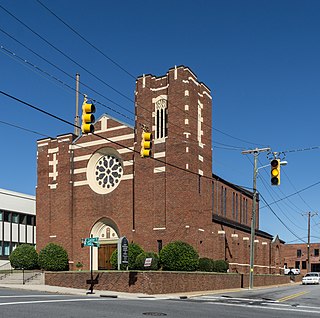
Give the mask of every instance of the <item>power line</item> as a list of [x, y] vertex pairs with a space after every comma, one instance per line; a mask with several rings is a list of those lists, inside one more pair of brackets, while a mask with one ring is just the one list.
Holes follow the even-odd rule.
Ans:
[[[77, 62], [55, 46], [48, 41], [44, 38], [38, 33], [32, 29], [27, 25], [2, 6], [0, 6], [4, 11], [34, 34], [36, 35], [46, 43], [75, 64], [87, 72], [101, 82], [122, 96], [131, 101], [134, 102], [133, 100], [116, 89], [104, 81], [99, 78], [94, 74], [87, 69], [82, 66]], [[240, 139], [229, 134], [225, 133], [218, 129], [211, 127], [204, 123], [204, 125], [209, 127], [213, 130], [215, 130], [231, 138], [245, 142], [251, 144], [256, 144], [251, 142]], [[41, 58], [39, 55], [32, 50], [28, 48], [20, 42], [4, 31], [2, 29], [1, 31], [28, 49]], [[116, 62], [112, 60], [114, 63], [127, 73], [134, 77], [134, 76], [127, 71]], [[103, 97], [112, 102], [123, 109], [128, 110], [120, 105], [115, 103], [109, 99], [104, 96]], [[171, 104], [172, 106], [183, 112], [184, 111], [172, 103]], [[118, 113], [122, 116], [124, 116], [130, 120], [133, 120], [126, 116], [121, 113]], [[64, 23], [61, 18], [59, 18], [54, 14], [62, 23]], [[49, 63], [53, 66], [55, 65], [47, 60], [45, 61]], [[178, 124], [170, 123], [178, 127]], [[59, 68], [59, 70], [64, 72], [65, 74], [67, 73]], [[97, 92], [91, 88], [90, 89], [101, 95]], [[111, 108], [112, 111], [118, 112]], [[195, 119], [199, 121], [199, 119], [194, 117]], [[83, 36], [80, 37], [85, 40]], [[108, 59], [110, 58], [106, 56]], [[86, 42], [90, 43], [89, 41]], [[66, 75], [70, 76], [69, 74]], [[96, 99], [91, 99], [94, 100]], [[50, 10], [46, 7], [50, 11]]]
[[136, 79], [136, 77], [129, 72], [117, 62], [113, 59], [111, 58], [102, 51], [100, 49], [90, 42], [85, 38], [77, 31], [68, 24], [63, 20], [56, 14], [41, 2], [42, 1], [36, 0], [38, 3], [53, 15], [68, 28], [78, 36], [89, 45], [101, 54], [124, 72], [128, 75], [134, 79]]
[[293, 235], [298, 239], [303, 242], [306, 243], [306, 241], [305, 241], [294, 233], [280, 218], [274, 211], [270, 205], [264, 198], [260, 192], [259, 194], [260, 196], [266, 205], [275, 216], [286, 229]]
[[[123, 67], [117, 62], [102, 51], [96, 46], [89, 41], [77, 31], [67, 23], [55, 13], [45, 5], [39, 0], [36, 0], [39, 4], [49, 12], [55, 17], [69, 29], [78, 36], [85, 42], [106, 58], [132, 78], [136, 79], [136, 77]], [[214, 130], [231, 138], [250, 144], [259, 145], [259, 144], [247, 141], [233, 136], [229, 134], [225, 133], [218, 129], [211, 127]], [[171, 103], [171, 105], [179, 109], [179, 110], [181, 109]], [[198, 121], [198, 118], [194, 118], [197, 119]]]
[[[268, 203], [268, 207], [270, 205], [276, 204], [278, 202], [288, 199], [288, 198], [293, 196], [297, 194], [307, 190], [315, 186], [320, 184], [320, 181], [316, 182], [300, 190], [296, 191], [296, 192], [286, 196], [287, 197], [280, 198], [280, 199], [273, 202], [269, 204]], [[260, 207], [261, 209], [266, 207], [267, 205]]]
[[52, 44], [38, 33], [32, 29], [22, 21], [6, 9], [1, 5], [0, 4], [0, 8], [25, 27], [30, 31], [37, 36], [51, 47], [53, 48], [69, 60], [82, 69], [99, 81], [108, 87], [121, 96], [128, 100], [132, 102], [134, 102], [133, 100], [116, 89], [103, 80], [98, 77], [93, 73], [89, 70], [77, 62], [54, 45]]
[[[15, 53], [7, 49], [3, 46], [0, 48], [8, 55], [13, 58], [17, 59], [22, 63], [26, 63], [28, 66], [33, 67], [38, 71], [43, 73], [63, 85], [74, 91], [77, 91], [72, 87], [56, 77], [45, 71], [40, 68], [34, 64], [23, 58], [22, 58]], [[32, 50], [1, 29], [0, 30], [5, 34], [36, 55], [65, 74], [69, 77], [73, 79], [73, 77], [60, 68], [55, 65]], [[88, 96], [88, 98], [106, 108], [130, 120], [135, 120], [129, 117], [118, 111], [104, 104], [92, 97]], [[134, 115], [134, 113], [125, 108], [106, 97], [87, 85], [81, 82], [81, 84], [90, 89], [99, 95], [110, 101], [114, 104], [127, 111]], [[177, 127], [182, 128], [176, 124], [170, 120], [170, 124]], [[138, 118], [144, 120], [144, 116], [138, 116]], [[148, 110], [140, 105], [137, 105], [145, 110]], [[189, 139], [196, 141], [196, 140], [192, 138]], [[84, 96], [86, 94], [80, 93]]]
[[[2, 51], [10, 57], [16, 59], [21, 63], [26, 64], [28, 67], [36, 69], [37, 71], [43, 75], [47, 76], [51, 79], [56, 81], [60, 84], [67, 87], [67, 88], [73, 90], [71, 91], [75, 91], [77, 90], [73, 87], [64, 82], [55, 76], [44, 70], [36, 65], [21, 57], [15, 53], [9, 50], [2, 45], [0, 47]], [[101, 102], [92, 97], [88, 96], [88, 99], [95, 101], [98, 104], [108, 109], [129, 120], [134, 120], [134, 118], [128, 117], [128, 116]], [[127, 109], [116, 103], [106, 97], [83, 83], [80, 83], [86, 87], [87, 87], [103, 97], [110, 101], [114, 104], [129, 112]], [[65, 72], [63, 73], [67, 74], [70, 78], [74, 79], [73, 77]], [[81, 92], [80, 92], [80, 93], [83, 96], [87, 95]]]
[[[8, 97], [33, 109], [60, 121], [61, 121], [73, 127], [75, 127], [81, 129], [81, 127], [76, 125], [75, 124], [55, 115], [39, 108], [39, 107], [33, 105], [18, 98], [11, 95], [0, 90], [0, 93]], [[157, 158], [151, 157], [149, 158], [153, 160], [172, 167], [177, 169], [194, 175], [199, 176], [199, 174], [190, 170], [183, 168], [162, 160], [161, 160]], [[136, 151], [129, 147], [98, 134], [94, 133], [93, 134], [93, 135], [105, 140], [109, 142], [131, 151], [135, 153], [141, 153], [138, 151]], [[203, 175], [201, 178], [212, 180], [212, 175], [209, 177]]]
[[320, 148], [320, 146], [312, 146], [314, 147], [310, 147], [299, 149], [295, 149], [282, 151], [281, 153], [285, 153], [300, 152], [315, 150], [319, 150]]
[[[54, 118], [67, 124], [74, 127], [81, 128], [66, 120], [39, 108], [39, 107], [33, 105], [18, 98], [6, 93], [2, 91], [0, 91], [0, 93], [10, 98], [31, 108], [44, 114]], [[159, 160], [161, 159], [151, 157], [150, 159], [152, 159], [185, 172], [191, 173], [191, 174], [199, 176], [200, 175], [196, 173], [185, 169], [170, 163]], [[296, 237], [302, 241], [304, 241], [296, 235], [290, 228], [288, 228], [286, 224], [279, 218], [266, 201], [260, 193], [260, 195], [263, 200], [272, 212], [285, 227]], [[138, 151], [132, 150], [132, 149], [117, 142], [113, 141], [108, 138], [105, 137], [98, 134], [92, 134], [102, 139], [106, 140], [119, 146], [123, 148], [129, 149], [130, 151], [138, 153]], [[204, 178], [212, 180], [212, 177], [200, 176]]]
[[[33, 68], [38, 72], [39, 72], [43, 75], [50, 77], [50, 79], [57, 81], [60, 84], [65, 86], [72, 91], [76, 91], [75, 87], [72, 87], [55, 76], [44, 70], [38, 66], [32, 63], [26, 59], [21, 57], [17, 54], [13, 52], [1, 45], [1, 50], [10, 57], [16, 59], [21, 63], [25, 64], [32, 69]], [[135, 120], [129, 117], [122, 113], [112, 108], [89, 96], [87, 97], [92, 100], [96, 103], [130, 120]], [[218, 144], [225, 146], [224, 150], [225, 149], [232, 150], [238, 150], [243, 148], [235, 146], [220, 143], [216, 141], [213, 141], [213, 143]], [[31, 50], [32, 52], [52, 65], [55, 66], [54, 64], [47, 60], [42, 57], [35, 52]], [[73, 79], [74, 78], [63, 70], [57, 67], [61, 71], [69, 77]], [[27, 47], [17, 40], [13, 38], [15, 40], [26, 48], [30, 49]], [[110, 101], [124, 109], [128, 111], [128, 110], [124, 108], [110, 100]], [[100, 95], [98, 92], [89, 87], [89, 88], [94, 91]], [[85, 96], [85, 94], [80, 92], [81, 96]], [[8, 33], [4, 31], [4, 33], [11, 37]], [[190, 138], [188, 139], [196, 141], [195, 139]], [[103, 97], [109, 100], [108, 98], [102, 95]], [[82, 83], [84, 86], [88, 86]], [[173, 124], [178, 127], [180, 126]], [[177, 135], [179, 134], [172, 132]], [[215, 147], [218, 148], [220, 147]]]
[[22, 127], [17, 125], [6, 122], [0, 120], [0, 123], [8, 126], [16, 128], [22, 130], [35, 134], [45, 137], [50, 137], [46, 135], [32, 130], [25, 128]]
[[[300, 213], [301, 209], [296, 206], [289, 198], [288, 201], [294, 208], [290, 207], [285, 201], [284, 204], [285, 204], [291, 209], [295, 212], [300, 215]], [[272, 195], [269, 190], [270, 187], [267, 187], [265, 183], [267, 182], [262, 178], [262, 180], [264, 183], [264, 185], [267, 190], [274, 201], [275, 201], [274, 197]], [[271, 187], [273, 193], [279, 198], [280, 198], [279, 194], [275, 191], [274, 192], [275, 187], [273, 187]], [[285, 196], [285, 194], [281, 189], [281, 187], [276, 187], [281, 193]], [[265, 174], [269, 176], [269, 175], [266, 170], [264, 170]], [[288, 219], [290, 218], [286, 216]], [[283, 214], [285, 215], [284, 211]], [[279, 205], [278, 207], [280, 208]]]
[[[0, 31], [13, 40], [36, 56], [64, 74], [73, 80], [74, 80], [74, 76], [73, 76], [69, 74], [64, 70], [58, 66], [42, 56], [20, 41], [18, 40], [0, 27]], [[100, 93], [93, 88], [88, 85], [84, 82], [81, 82], [81, 84], [103, 98], [131, 114], [134, 115], [134, 112], [126, 108]], [[24, 59], [20, 57], [15, 53], [6, 49], [9, 53], [13, 55], [13, 56], [23, 60]], [[110, 108], [111, 110], [116, 112], [114, 109]], [[106, 105], [102, 104], [100, 105], [104, 106]], [[126, 116], [124, 115], [120, 113], [121, 115]], [[75, 90], [74, 88], [71, 89]]]

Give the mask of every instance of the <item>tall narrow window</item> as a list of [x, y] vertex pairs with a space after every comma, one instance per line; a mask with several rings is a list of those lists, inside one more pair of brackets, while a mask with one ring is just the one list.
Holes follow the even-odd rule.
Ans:
[[239, 199], [240, 203], [239, 201], [240, 205], [240, 218], [239, 219], [240, 223], [242, 223], [243, 213], [242, 198], [241, 194], [240, 196], [239, 194]]
[[224, 190], [223, 186], [221, 186], [220, 201], [220, 214], [223, 215], [224, 215]]
[[212, 180], [212, 194], [211, 192], [212, 200], [212, 214], [214, 214], [214, 183]]
[[9, 256], [10, 254], [10, 242], [4, 242], [4, 256]]
[[167, 136], [167, 100], [165, 99], [159, 99], [155, 104], [155, 111], [156, 117], [155, 121], [156, 127], [155, 133], [156, 131], [155, 138], [157, 139], [161, 139]]
[[232, 217], [234, 220], [235, 216], [235, 194], [233, 191], [232, 196]]
[[224, 209], [223, 207], [224, 212], [224, 216], [226, 217], [227, 209], [226, 210], [227, 196], [227, 188], [225, 188], [224, 191]]
[[12, 223], [19, 223], [19, 214], [17, 213], [12, 213]]
[[236, 201], [235, 214], [235, 218], [237, 222], [238, 219], [238, 195], [236, 192]]
[[302, 252], [301, 249], [297, 249], [297, 258], [300, 258], [302, 256]]
[[243, 203], [243, 209], [242, 207], [243, 215], [242, 221], [245, 225], [246, 221], [246, 198], [243, 198], [242, 205]]
[[4, 214], [4, 221], [7, 222], [11, 222], [11, 214], [12, 216], [11, 212], [5, 211]]
[[158, 252], [159, 254], [162, 249], [162, 243], [163, 245], [162, 240], [157, 240], [158, 248]]
[[159, 134], [160, 118], [160, 111], [158, 108], [156, 111], [156, 139], [159, 139], [160, 138]]
[[246, 199], [246, 222], [248, 225], [248, 199]]

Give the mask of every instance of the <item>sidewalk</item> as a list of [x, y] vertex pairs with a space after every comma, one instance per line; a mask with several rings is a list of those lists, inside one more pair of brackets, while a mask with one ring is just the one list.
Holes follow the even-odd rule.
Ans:
[[[45, 292], [59, 294], [74, 295], [94, 297], [107, 297], [111, 298], [134, 299], [142, 298], [149, 299], [183, 299], [191, 297], [198, 296], [205, 294], [209, 294], [209, 292], [196, 292], [188, 293], [190, 292], [185, 292], [170, 294], [165, 294], [151, 295], [140, 293], [130, 293], [114, 291], [98, 290], [94, 290], [92, 295], [89, 290], [55, 286], [45, 285], [32, 285], [10, 284], [0, 284], [0, 288], [2, 289], [6, 288], [10, 289], [23, 290]], [[215, 291], [211, 291], [210, 294], [211, 294]]]
[[[36, 291], [43, 292], [58, 294], [73, 295], [95, 297], [106, 297], [110, 298], [133, 299], [137, 299], [141, 298], [150, 299], [185, 299], [189, 298], [215, 294], [237, 292], [245, 290], [240, 288], [234, 289], [217, 290], [203, 291], [185, 292], [168, 294], [161, 294], [151, 295], [140, 293], [130, 293], [114, 291], [100, 290], [93, 290], [93, 294], [88, 293], [90, 290], [55, 286], [45, 285], [33, 285], [11, 284], [0, 284], [0, 289], [4, 288], [20, 290]], [[256, 287], [255, 289], [276, 287], [274, 286], [264, 286], [262, 287]], [[292, 284], [300, 284], [300, 282], [296, 283], [289, 283]], [[285, 286], [283, 285], [275, 285], [278, 286]]]

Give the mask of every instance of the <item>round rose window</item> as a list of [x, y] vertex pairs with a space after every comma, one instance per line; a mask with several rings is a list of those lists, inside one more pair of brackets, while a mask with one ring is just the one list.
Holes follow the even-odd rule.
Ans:
[[116, 150], [112, 148], [106, 147], [99, 150], [93, 154], [89, 160], [87, 168], [87, 177], [88, 183], [92, 190], [100, 194], [104, 194], [109, 193], [116, 189], [120, 182], [123, 175], [123, 162], [121, 158]]
[[95, 173], [96, 177], [96, 180], [99, 186], [103, 188], [108, 188], [108, 189], [116, 187], [120, 180], [123, 173], [123, 171], [121, 163], [119, 159], [112, 155], [108, 155], [101, 158], [96, 165], [96, 169]]

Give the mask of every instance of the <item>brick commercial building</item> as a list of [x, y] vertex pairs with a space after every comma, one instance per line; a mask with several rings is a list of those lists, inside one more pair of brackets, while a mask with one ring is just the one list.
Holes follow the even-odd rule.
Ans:
[[[37, 230], [37, 248], [41, 250], [49, 241], [61, 244], [68, 252], [71, 266], [79, 261], [85, 264], [85, 269], [90, 267], [90, 248], [81, 248], [80, 239], [92, 236], [99, 237], [100, 247], [93, 250], [93, 269], [110, 269], [110, 254], [115, 249], [119, 237], [126, 236], [129, 242], [136, 242], [147, 251], [158, 251], [170, 241], [182, 240], [194, 246], [201, 257], [229, 260], [231, 271], [249, 272], [249, 244], [252, 203], [252, 193], [212, 174], [212, 98], [209, 88], [199, 81], [189, 68], [181, 66], [170, 69], [167, 74], [161, 77], [146, 75], [139, 77], [136, 82], [135, 101], [136, 122], [134, 128], [108, 115], [103, 115], [96, 121], [94, 134], [77, 136], [70, 134], [61, 135], [54, 139], [43, 139], [38, 141]], [[259, 230], [257, 221], [255, 248], [255, 273], [280, 273], [282, 243], [279, 239]], [[142, 127], [146, 127], [153, 134], [151, 158], [141, 158], [140, 151]], [[259, 220], [259, 204], [257, 204], [257, 220]]]
[[[284, 266], [287, 268], [299, 268], [303, 275], [308, 272], [308, 248], [307, 244], [285, 244], [283, 247], [283, 251], [282, 256], [284, 260]], [[309, 247], [310, 261], [310, 265], [309, 270], [312, 271], [320, 272], [320, 253], [319, 255], [320, 247], [320, 243], [311, 243]]]

